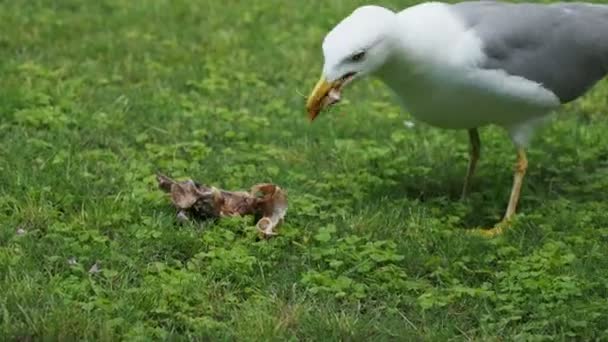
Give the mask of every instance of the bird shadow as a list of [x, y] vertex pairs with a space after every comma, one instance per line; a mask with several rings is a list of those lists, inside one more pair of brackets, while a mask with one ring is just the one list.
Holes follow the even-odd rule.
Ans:
[[[371, 187], [368, 192], [369, 199], [381, 198], [400, 200], [404, 199], [432, 206], [439, 216], [459, 215], [461, 228], [491, 227], [501, 220], [506, 209], [511, 191], [513, 176], [511, 163], [502, 167], [480, 165], [477, 173], [473, 179], [470, 194], [465, 200], [461, 198], [466, 162], [451, 164], [450, 168], [434, 163], [431, 167], [431, 176], [410, 175], [402, 173], [392, 178], [387, 182]], [[593, 179], [603, 180], [608, 178], [608, 154], [605, 158], [606, 162], [577, 169], [560, 170], [545, 164], [530, 166], [524, 182], [518, 208], [520, 212], [533, 213], [543, 208], [548, 202], [565, 198], [581, 203], [596, 202], [606, 200], [605, 191], [601, 191], [597, 188], [608, 183], [607, 181], [593, 183], [589, 175], [594, 175]]]

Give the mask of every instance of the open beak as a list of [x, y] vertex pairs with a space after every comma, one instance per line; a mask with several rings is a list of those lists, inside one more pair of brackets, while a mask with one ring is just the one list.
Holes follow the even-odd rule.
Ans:
[[319, 80], [312, 91], [309, 97], [306, 105], [310, 120], [313, 121], [325, 107], [327, 107], [327, 99], [332, 89], [335, 89], [337, 85], [336, 82], [328, 82], [323, 75]]
[[355, 73], [350, 73], [343, 77], [332, 82], [327, 81], [323, 75], [321, 77], [312, 91], [309, 97], [306, 105], [310, 120], [313, 121], [320, 113], [323, 110], [329, 106], [334, 104], [340, 101], [340, 92], [343, 86], [347, 84], [354, 77]]

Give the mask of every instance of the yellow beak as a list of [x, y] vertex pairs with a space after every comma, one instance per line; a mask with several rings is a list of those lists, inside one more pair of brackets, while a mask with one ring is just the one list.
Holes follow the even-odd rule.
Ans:
[[339, 82], [328, 82], [322, 75], [312, 91], [307, 101], [306, 105], [310, 120], [313, 121], [325, 107], [326, 107], [327, 103], [326, 99], [330, 91], [334, 88], [339, 87]]

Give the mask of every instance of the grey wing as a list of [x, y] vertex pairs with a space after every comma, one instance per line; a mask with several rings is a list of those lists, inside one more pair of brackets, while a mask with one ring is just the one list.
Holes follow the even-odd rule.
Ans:
[[454, 4], [451, 8], [482, 40], [487, 59], [481, 67], [489, 69], [501, 69], [510, 74], [526, 78], [541, 84], [555, 93], [562, 103], [572, 101], [583, 94], [608, 73], [608, 6], [579, 3], [537, 4], [522, 3], [513, 4], [491, 1], [477, 1]]

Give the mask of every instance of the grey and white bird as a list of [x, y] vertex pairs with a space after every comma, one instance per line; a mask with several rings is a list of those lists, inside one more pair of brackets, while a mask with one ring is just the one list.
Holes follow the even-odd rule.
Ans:
[[504, 219], [492, 229], [484, 230], [484, 234], [491, 236], [502, 233], [515, 214], [525, 173], [528, 165], [525, 151], [534, 133], [560, 105], [570, 102], [581, 96], [608, 73], [608, 6], [583, 3], [558, 3], [554, 4], [510, 3], [491, 1], [471, 1], [452, 4], [437, 2], [422, 3], [397, 12], [378, 6], [364, 6], [358, 8], [334, 27], [325, 37], [322, 45], [324, 64], [321, 78], [308, 98], [307, 109], [312, 121], [325, 108], [339, 101], [342, 88], [347, 84], [368, 75], [378, 77], [394, 92], [404, 108], [420, 121], [442, 128], [468, 130], [471, 146], [470, 157], [463, 188], [463, 197], [467, 195], [480, 152], [478, 128], [493, 124], [505, 128], [516, 148], [517, 158], [512, 188]]

